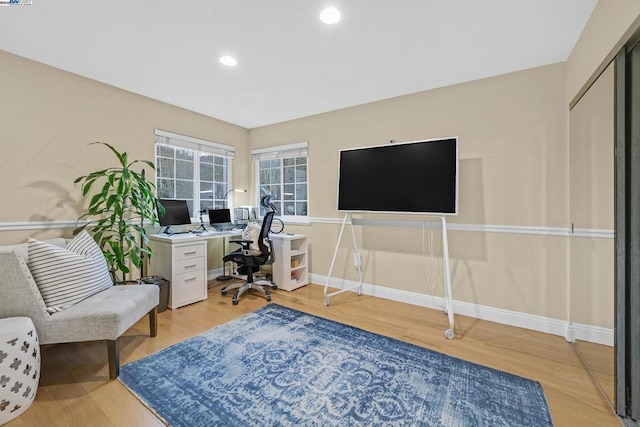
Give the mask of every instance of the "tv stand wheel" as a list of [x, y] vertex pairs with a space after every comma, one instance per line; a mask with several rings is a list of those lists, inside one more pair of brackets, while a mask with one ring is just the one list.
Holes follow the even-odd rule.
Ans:
[[325, 298], [323, 302], [325, 306], [329, 306], [329, 298], [327, 298], [329, 297]]
[[445, 337], [450, 340], [454, 338], [455, 335], [453, 329], [447, 329], [445, 332]]

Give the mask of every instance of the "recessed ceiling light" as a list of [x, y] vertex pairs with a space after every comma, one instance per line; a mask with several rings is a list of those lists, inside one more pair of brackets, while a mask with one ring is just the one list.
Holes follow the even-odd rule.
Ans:
[[225, 65], [228, 66], [236, 66], [237, 64], [237, 60], [234, 58], [230, 56], [223, 56], [220, 58], [220, 62]]
[[333, 7], [329, 7], [327, 8], [326, 8], [321, 12], [320, 17], [321, 21], [325, 23], [326, 24], [334, 24], [340, 21], [341, 17], [341, 15], [339, 11]]

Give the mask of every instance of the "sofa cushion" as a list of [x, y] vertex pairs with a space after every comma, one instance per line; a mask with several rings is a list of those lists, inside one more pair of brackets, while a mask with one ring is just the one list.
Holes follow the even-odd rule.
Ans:
[[45, 326], [46, 330], [47, 344], [99, 340], [115, 340], [126, 331], [159, 303], [159, 287], [155, 285], [144, 285], [121, 285], [113, 286], [86, 299], [61, 312], [51, 315]]
[[84, 230], [63, 247], [29, 238], [28, 247], [28, 265], [47, 307], [48, 313], [55, 313], [68, 308], [77, 303], [113, 285], [104, 256], [102, 252], [91, 236]]

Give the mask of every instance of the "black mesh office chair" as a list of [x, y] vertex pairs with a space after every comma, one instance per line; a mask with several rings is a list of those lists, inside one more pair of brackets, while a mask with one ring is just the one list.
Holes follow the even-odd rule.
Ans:
[[259, 238], [257, 242], [262, 254], [256, 256], [251, 254], [250, 248], [251, 240], [231, 240], [230, 243], [236, 243], [241, 245], [241, 248], [223, 257], [225, 263], [229, 261], [236, 263], [238, 272], [239, 273], [247, 276], [245, 283], [233, 283], [221, 289], [221, 294], [225, 296], [230, 289], [237, 289], [233, 296], [232, 301], [233, 305], [237, 305], [240, 296], [250, 289], [257, 290], [265, 296], [267, 301], [271, 301], [271, 294], [266, 288], [277, 289], [277, 285], [270, 280], [255, 280], [254, 273], [258, 271], [260, 266], [273, 263], [274, 259], [272, 248], [272, 243], [269, 237], [269, 233], [275, 212], [273, 210], [266, 213], [263, 219]]

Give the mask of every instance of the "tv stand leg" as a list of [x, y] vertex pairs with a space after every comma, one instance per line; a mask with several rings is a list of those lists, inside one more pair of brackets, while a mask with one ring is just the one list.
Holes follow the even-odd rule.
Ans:
[[445, 332], [445, 337], [448, 339], [453, 339], [455, 335], [454, 329], [455, 323], [453, 309], [453, 304], [451, 282], [449, 261], [448, 240], [446, 218], [443, 216], [441, 217], [442, 225], [443, 260], [444, 265], [444, 269], [445, 300], [445, 312], [448, 316], [449, 324], [449, 328]]
[[[324, 288], [324, 305], [329, 306], [331, 297], [339, 294], [345, 292], [356, 289], [357, 294], [358, 296], [362, 295], [363, 274], [362, 269], [362, 264], [359, 251], [358, 251], [352, 219], [352, 214], [350, 213], [345, 215], [336, 245], [329, 271]], [[354, 261], [358, 270], [359, 276], [359, 281], [358, 285], [342, 289], [328, 294], [328, 288], [335, 261], [345, 227], [348, 221], [351, 227], [354, 255]]]

